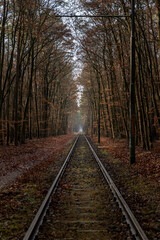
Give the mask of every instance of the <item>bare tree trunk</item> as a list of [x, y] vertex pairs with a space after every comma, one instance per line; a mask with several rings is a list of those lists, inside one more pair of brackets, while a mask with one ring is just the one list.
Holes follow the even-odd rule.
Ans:
[[158, 0], [156, 0], [157, 12], [157, 21], [158, 19], [157, 24], [158, 29], [159, 41], [159, 50], [160, 48], [160, 1]]
[[16, 71], [16, 82], [15, 87], [14, 102], [14, 106], [15, 110], [14, 113], [15, 129], [14, 127], [15, 134], [14, 138], [15, 140], [15, 144], [17, 147], [18, 143], [18, 118], [19, 120], [18, 115], [18, 102], [19, 88], [20, 72], [20, 63], [21, 47], [21, 39], [22, 23], [22, 19], [21, 4], [20, 2], [20, 7], [19, 26], [18, 37], [17, 50], [17, 54]]

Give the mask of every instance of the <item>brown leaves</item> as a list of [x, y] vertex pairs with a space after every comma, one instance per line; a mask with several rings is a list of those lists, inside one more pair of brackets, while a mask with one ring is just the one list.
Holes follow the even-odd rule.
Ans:
[[28, 140], [25, 145], [21, 145], [16, 147], [12, 145], [8, 147], [4, 146], [0, 148], [0, 164], [1, 168], [0, 177], [0, 182], [3, 186], [4, 185], [8, 183], [11, 183], [16, 177], [21, 176], [25, 173], [26, 173], [35, 166], [37, 166], [44, 162], [54, 153], [55, 156], [59, 154], [65, 146], [68, 140], [69, 141], [72, 137], [73, 139], [73, 135], [63, 135], [61, 136], [56, 137], [52, 137], [45, 139], [41, 139]]
[[[160, 184], [160, 141], [157, 140], [154, 145], [154, 146], [153, 150], [149, 151], [147, 151], [143, 150], [141, 146], [136, 147], [136, 164], [132, 166], [133, 171], [136, 171], [137, 173], [147, 177], [155, 181], [159, 184]], [[126, 140], [119, 140], [121, 141], [114, 140], [107, 138], [101, 138], [101, 143], [99, 147], [105, 149], [110, 153], [111, 153], [114, 158], [119, 158], [124, 162], [129, 165], [129, 148]]]

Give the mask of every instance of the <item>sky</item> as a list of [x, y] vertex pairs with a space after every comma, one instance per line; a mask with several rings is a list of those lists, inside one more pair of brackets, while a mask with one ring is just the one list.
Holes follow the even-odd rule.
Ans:
[[[77, 80], [81, 73], [83, 68], [83, 64], [79, 59], [78, 53], [76, 52], [80, 49], [78, 41], [76, 39], [75, 28], [74, 21], [75, 23], [75, 18], [68, 18], [62, 17], [62, 21], [66, 24], [67, 24], [72, 33], [72, 34], [75, 38], [73, 42], [74, 42], [74, 49], [72, 50], [73, 58], [73, 65], [74, 63], [73, 73], [74, 79]], [[62, 15], [78, 15], [85, 14], [85, 13], [80, 6], [78, 0], [63, 0], [63, 2], [64, 4], [59, 5], [61, 1], [55, 1], [55, 6], [56, 8], [57, 14]], [[78, 103], [78, 107], [80, 104], [81, 96], [83, 89], [83, 87], [79, 85], [78, 86], [78, 91], [79, 89], [77, 101]], [[56, 3], [57, 2], [57, 5]]]

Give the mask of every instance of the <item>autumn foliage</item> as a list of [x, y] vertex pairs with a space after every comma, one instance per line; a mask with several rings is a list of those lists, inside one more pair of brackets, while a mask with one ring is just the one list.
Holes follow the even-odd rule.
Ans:
[[[82, 107], [85, 120], [85, 129], [92, 134], [98, 134], [98, 125], [100, 125], [102, 135], [113, 138], [129, 138], [129, 117], [130, 95], [130, 49], [131, 21], [130, 17], [115, 18], [117, 17], [93, 17], [83, 21], [82, 19], [80, 25], [77, 23], [75, 31], [80, 32], [79, 43], [81, 47], [80, 57], [84, 63], [83, 71], [79, 80], [80, 84], [84, 86], [84, 91], [82, 103]], [[153, 145], [154, 140], [158, 138], [160, 133], [160, 74], [159, 37], [158, 32], [160, 31], [159, 24], [159, 8], [158, 1], [137, 1], [135, 12], [135, 20], [136, 30], [135, 34], [136, 70], [135, 93], [136, 116], [135, 120], [136, 124], [136, 144], [142, 144], [144, 149], [151, 149]], [[121, 0], [115, 1], [109, 1], [80, 1], [83, 7], [88, 15], [96, 16], [109, 15], [113, 16], [122, 15], [130, 16], [131, 12], [131, 8], [130, 1], [125, 1]]]
[[75, 97], [76, 91], [76, 86], [73, 80], [72, 71], [72, 65], [71, 61], [72, 55], [71, 51], [72, 47], [72, 36], [68, 27], [62, 22], [61, 18], [55, 17], [55, 6], [48, 1], [27, 0], [17, 1], [3, 0], [0, 4], [0, 95], [0, 144], [15, 142], [15, 146], [19, 143], [24, 143], [26, 138], [39, 137], [46, 137], [52, 135], [63, 134], [67, 132], [68, 124], [68, 118], [70, 109], [74, 110], [76, 107]]

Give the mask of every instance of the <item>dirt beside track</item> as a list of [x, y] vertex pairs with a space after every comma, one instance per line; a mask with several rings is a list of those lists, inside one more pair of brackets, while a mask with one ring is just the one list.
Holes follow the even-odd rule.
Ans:
[[63, 135], [63, 136], [44, 138], [40, 139], [28, 140], [25, 144], [17, 146], [17, 147], [12, 145], [10, 146], [6, 146], [0, 147], [0, 170], [1, 168], [0, 175], [0, 190], [5, 187], [12, 183], [18, 178], [22, 176], [34, 167], [42, 163], [46, 160], [52, 155], [53, 155], [57, 156], [65, 147], [69, 140], [73, 139], [73, 135]]
[[[4, 163], [3, 173], [6, 173], [6, 175], [10, 172], [14, 174], [17, 170], [19, 172], [23, 169], [20, 175], [2, 188], [0, 192], [0, 240], [19, 240], [23, 239], [24, 235], [34, 216], [46, 194], [49, 188], [61, 167], [67, 154], [71, 147], [74, 135], [67, 135], [65, 136], [61, 136], [54, 138], [49, 138], [37, 140], [32, 140], [26, 143], [25, 145], [16, 147], [12, 146], [8, 147], [1, 148], [1, 158], [3, 153], [3, 163], [6, 159], [6, 163]], [[29, 167], [23, 168], [23, 164], [27, 164], [31, 166]], [[11, 167], [10, 164], [10, 158], [8, 157], [13, 157]], [[9, 151], [5, 153], [5, 148]], [[41, 161], [37, 161], [40, 157]], [[20, 157], [16, 158], [16, 155]], [[4, 174], [1, 177], [5, 176]]]
[[140, 146], [136, 148], [136, 164], [130, 165], [129, 162], [129, 150], [126, 141], [122, 140], [118, 141], [107, 138], [102, 138], [100, 144], [97, 144], [97, 140], [98, 139], [94, 138], [94, 148], [101, 160], [107, 170], [129, 206], [149, 238], [149, 239], [160, 240], [160, 146], [157, 141], [153, 150], [149, 151], [144, 151]]

